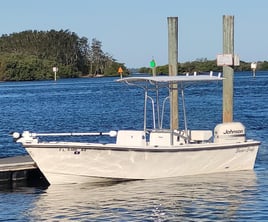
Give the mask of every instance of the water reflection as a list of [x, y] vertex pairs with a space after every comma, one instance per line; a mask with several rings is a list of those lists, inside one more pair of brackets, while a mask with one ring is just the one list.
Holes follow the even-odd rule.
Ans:
[[79, 185], [59, 185], [51, 186], [41, 194], [35, 203], [31, 212], [30, 217], [33, 221], [42, 219], [45, 220], [62, 220], [97, 221], [159, 221], [209, 221], [214, 220], [229, 221], [234, 219], [244, 221], [253, 216], [252, 207], [254, 205], [254, 213], [256, 213], [256, 207], [257, 181], [254, 171], [242, 171], [238, 172], [225, 174], [223, 173], [206, 175], [175, 178], [164, 180], [157, 180], [133, 181], [117, 183], [92, 185], [87, 184]]

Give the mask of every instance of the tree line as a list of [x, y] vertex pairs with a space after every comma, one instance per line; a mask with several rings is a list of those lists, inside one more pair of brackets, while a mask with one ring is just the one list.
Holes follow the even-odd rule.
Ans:
[[[196, 72], [198, 73], [214, 71], [217, 72], [222, 72], [222, 68], [221, 66], [217, 66], [217, 61], [215, 60], [208, 60], [205, 58], [201, 58], [203, 59], [196, 59], [195, 61], [180, 63], [178, 63], [178, 73], [184, 74], [187, 73], [192, 73]], [[240, 66], [238, 66], [234, 67], [234, 71], [251, 71], [251, 63], [243, 61], [240, 61]], [[258, 61], [257, 64], [257, 71], [264, 71], [268, 70], [268, 61]], [[157, 74], [167, 74], [169, 73], [169, 69], [168, 65], [165, 65], [161, 66], [157, 66], [156, 69]], [[138, 69], [139, 74], [140, 73], [152, 73], [152, 69], [148, 67], [142, 67]]]
[[52, 67], [58, 67], [58, 71], [57, 76], [61, 78], [70, 78], [89, 75], [93, 76], [97, 74], [108, 75], [118, 75], [117, 71], [120, 66], [125, 70], [127, 70], [123, 63], [119, 63], [110, 55], [102, 51], [102, 42], [94, 38], [91, 40], [91, 45], [86, 37], [80, 37], [75, 33], [68, 30], [35, 31], [29, 30], [18, 33], [13, 33], [9, 35], [5, 34], [0, 37], [0, 81], [38, 80], [50, 79], [54, 79], [54, 74], [52, 71]]

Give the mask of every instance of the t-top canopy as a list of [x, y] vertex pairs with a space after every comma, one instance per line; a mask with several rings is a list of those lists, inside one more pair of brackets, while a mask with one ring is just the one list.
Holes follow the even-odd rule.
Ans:
[[169, 83], [175, 83], [173, 84], [180, 83], [194, 83], [207, 82], [223, 80], [223, 78], [219, 76], [207, 75], [195, 75], [191, 76], [187, 75], [182, 75], [178, 76], [159, 76], [139, 77], [128, 77], [116, 80], [119, 82], [124, 82], [130, 84], [132, 83], [133, 84], [137, 83], [148, 82], [154, 85], [154, 84]]

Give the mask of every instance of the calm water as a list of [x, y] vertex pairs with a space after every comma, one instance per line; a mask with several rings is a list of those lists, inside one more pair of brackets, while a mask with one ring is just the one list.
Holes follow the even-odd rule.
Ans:
[[[136, 181], [107, 184], [91, 184], [60, 186], [50, 186], [46, 188], [14, 185], [12, 189], [0, 188], [0, 221], [118, 221], [263, 221], [267, 221], [268, 217], [268, 78], [268, 72], [259, 72], [254, 80], [251, 73], [235, 73], [234, 120], [243, 122], [247, 129], [247, 135], [262, 142], [257, 158], [255, 170], [231, 173], [205, 175], [158, 180]], [[36, 132], [74, 132], [105, 131], [143, 127], [143, 94], [140, 90], [114, 82], [114, 78], [99, 78], [94, 79], [76, 79], [60, 80], [56, 82], [49, 81], [12, 83], [14, 82], [0, 83], [0, 157], [21, 155], [26, 153], [19, 144], [15, 144], [10, 136], [10, 132], [28, 130]], [[196, 88], [189, 87], [186, 91], [186, 102], [188, 113], [188, 126], [192, 129], [213, 129], [217, 123], [221, 122], [222, 96], [222, 85], [217, 83], [210, 85], [201, 85]], [[92, 140], [109, 140], [109, 138], [101, 138], [93, 137]]]

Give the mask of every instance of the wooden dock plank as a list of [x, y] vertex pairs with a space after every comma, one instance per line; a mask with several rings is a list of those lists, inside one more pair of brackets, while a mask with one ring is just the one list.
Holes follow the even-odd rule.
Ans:
[[[0, 158], [0, 190], [3, 186], [5, 187], [12, 188], [15, 186], [19, 186], [19, 184], [22, 186], [37, 186], [46, 187], [50, 185], [39, 169], [36, 165], [35, 163], [29, 155], [25, 155], [23, 156], [19, 156], [3, 158]], [[20, 183], [23, 182], [22, 184]]]
[[32, 160], [30, 156], [26, 155], [22, 156], [19, 156], [3, 158], [0, 159], [0, 172], [11, 171], [25, 170], [36, 169], [37, 167], [34, 161]]

